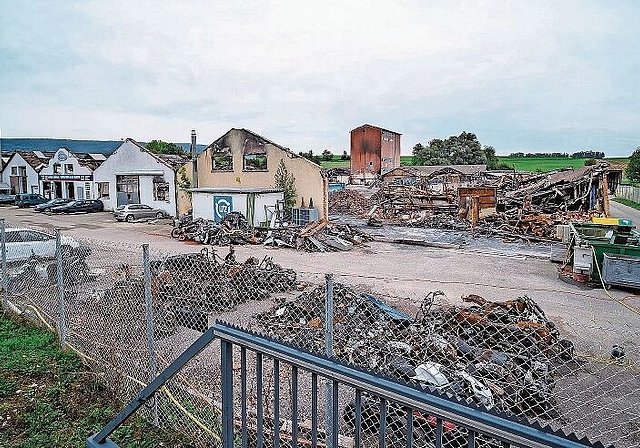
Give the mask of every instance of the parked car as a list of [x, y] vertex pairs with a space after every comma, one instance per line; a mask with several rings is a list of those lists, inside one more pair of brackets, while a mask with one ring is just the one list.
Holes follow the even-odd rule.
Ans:
[[7, 194], [0, 194], [0, 205], [14, 204], [15, 200], [15, 195]]
[[[27, 261], [33, 255], [44, 258], [55, 258], [56, 254], [56, 237], [52, 234], [36, 230], [21, 228], [7, 228], [5, 231], [5, 240], [7, 263], [11, 263]], [[63, 235], [61, 237], [61, 246], [63, 253], [70, 252], [79, 247], [79, 243], [71, 238]]]
[[113, 212], [113, 214], [116, 219], [120, 221], [126, 220], [128, 222], [132, 222], [139, 219], [146, 218], [155, 218], [160, 219], [166, 217], [167, 213], [163, 210], [158, 209], [142, 204], [129, 204], [118, 206]]
[[72, 201], [72, 199], [56, 198], [54, 198], [45, 203], [39, 204], [34, 207], [35, 212], [36, 211], [48, 211], [52, 208], [54, 207], [63, 205], [68, 203]]
[[21, 208], [34, 206], [40, 204], [44, 203], [49, 200], [41, 195], [37, 194], [24, 194], [17, 194], [15, 197], [15, 205]]
[[103, 203], [98, 200], [76, 200], [68, 203], [50, 208], [48, 211], [52, 213], [78, 213], [82, 212], [86, 213], [103, 211], [104, 207]]

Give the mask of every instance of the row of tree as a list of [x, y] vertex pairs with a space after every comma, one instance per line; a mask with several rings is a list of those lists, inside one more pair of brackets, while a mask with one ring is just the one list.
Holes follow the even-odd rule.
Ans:
[[413, 151], [413, 165], [457, 165], [486, 164], [489, 169], [501, 168], [500, 163], [493, 146], [482, 146], [475, 134], [464, 131], [458, 136], [451, 136], [446, 139], [433, 139], [428, 142], [426, 146], [419, 143], [414, 146]]
[[517, 152], [509, 154], [509, 158], [579, 158], [602, 159], [605, 157], [605, 152], [588, 150], [586, 151], [581, 151], [570, 154], [568, 153], [561, 153], [557, 152], [549, 153], [531, 153]]

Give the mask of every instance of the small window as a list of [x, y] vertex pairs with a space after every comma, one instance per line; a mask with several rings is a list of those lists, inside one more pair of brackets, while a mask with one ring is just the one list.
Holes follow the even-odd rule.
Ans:
[[65, 164], [65, 172], [68, 173], [73, 173], [74, 171], [74, 169], [73, 164]]
[[267, 154], [250, 154], [244, 156], [244, 165], [243, 169], [246, 171], [267, 171]]
[[61, 173], [61, 165], [56, 163], [53, 166], [53, 172], [54, 174], [58, 174]]
[[212, 171], [233, 171], [233, 158], [231, 154], [212, 154]]
[[11, 169], [11, 175], [13, 176], [17, 176], [17, 168], [16, 166], [12, 166]]
[[169, 183], [165, 181], [163, 176], [154, 176], [153, 181], [153, 196], [155, 201], [164, 201], [169, 202]]
[[24, 177], [28, 176], [27, 175], [26, 166], [20, 166], [19, 169], [19, 176]]
[[109, 197], [109, 182], [98, 182], [98, 187], [97, 185], [98, 191], [97, 190], [98, 198], [104, 198], [108, 199]]

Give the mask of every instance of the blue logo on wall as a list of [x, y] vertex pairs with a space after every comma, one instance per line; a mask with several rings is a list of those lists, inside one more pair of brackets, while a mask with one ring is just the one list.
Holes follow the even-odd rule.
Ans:
[[223, 220], [225, 216], [233, 210], [233, 205], [232, 196], [214, 196], [213, 203], [213, 216], [215, 222], [219, 222]]

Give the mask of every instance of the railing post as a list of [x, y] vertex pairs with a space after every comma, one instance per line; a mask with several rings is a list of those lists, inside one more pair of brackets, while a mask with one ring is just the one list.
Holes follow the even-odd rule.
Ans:
[[[222, 413], [222, 440], [223, 448], [234, 448], [233, 431], [234, 418], [233, 413], [233, 346], [231, 342], [227, 341], [221, 341], [221, 365]], [[259, 389], [258, 394], [263, 393]]]
[[[325, 274], [326, 286], [325, 309], [325, 353], [327, 357], [333, 357], [333, 322], [334, 314], [333, 291], [333, 274], [329, 273]], [[338, 448], [333, 446], [333, 433], [336, 429], [334, 425], [336, 424], [333, 418], [334, 414], [333, 409], [333, 389], [331, 381], [326, 381], [325, 390], [325, 427], [327, 448]]]
[[61, 349], [64, 349], [66, 345], [66, 317], [65, 294], [64, 282], [63, 263], [63, 257], [61, 241], [61, 233], [59, 229], [55, 229], [56, 243], [57, 274], [57, 282], [59, 301], [58, 326], [60, 345]]
[[[149, 253], [149, 244], [142, 244], [143, 254], [143, 265], [144, 287], [145, 310], [146, 318], [146, 324], [148, 351], [150, 376], [150, 381], [153, 381], [157, 375], [156, 352], [154, 334], [154, 320], [153, 305], [151, 291], [151, 277]], [[158, 407], [156, 394], [153, 395], [153, 422], [155, 426], [159, 426], [158, 415]]]
[[4, 309], [8, 308], [8, 276], [7, 267], [6, 244], [5, 219], [1, 218], [0, 221], [0, 242], [1, 246], [0, 251], [1, 251], [2, 273], [2, 306]]

